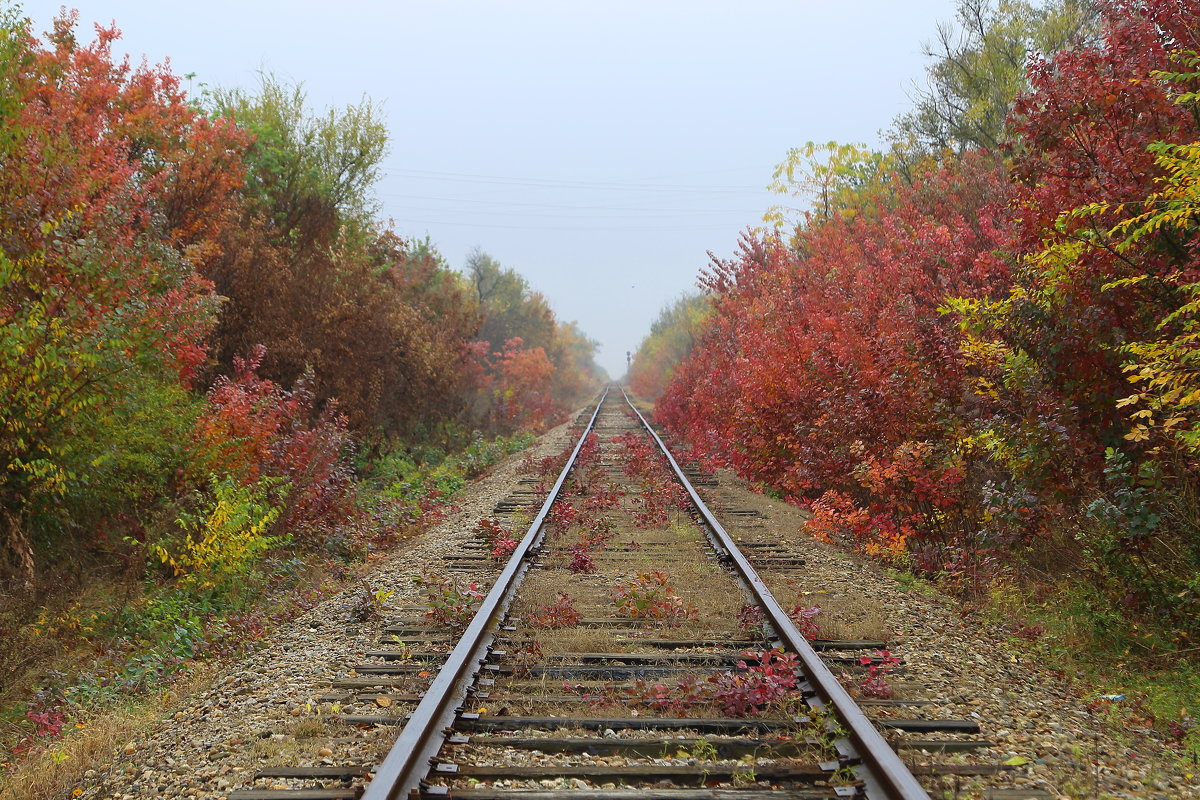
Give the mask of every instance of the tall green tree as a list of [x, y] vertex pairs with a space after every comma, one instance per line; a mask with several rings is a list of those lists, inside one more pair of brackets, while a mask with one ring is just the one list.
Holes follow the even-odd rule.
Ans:
[[525, 347], [541, 347], [549, 351], [554, 345], [556, 322], [552, 309], [541, 294], [533, 290], [526, 279], [514, 270], [504, 267], [490, 255], [477, 248], [467, 255], [466, 271], [483, 315], [479, 338], [488, 342], [493, 351], [499, 351], [506, 342], [515, 337], [521, 338]]
[[315, 233], [314, 222], [321, 220], [330, 225], [368, 227], [379, 205], [372, 192], [379, 177], [381, 164], [388, 151], [388, 133], [381, 109], [366, 96], [358, 103], [313, 113], [302, 84], [290, 84], [270, 74], [262, 74], [258, 91], [253, 93], [240, 89], [221, 89], [214, 92], [210, 101], [218, 112], [233, 119], [255, 138], [247, 154], [248, 172], [245, 196], [254, 208], [273, 224], [278, 235], [286, 240], [303, 232]]
[[1019, 0], [957, 0], [956, 22], [939, 25], [935, 39], [925, 46], [925, 54], [933, 61], [927, 69], [927, 85], [918, 89], [914, 108], [897, 119], [893, 131], [893, 141], [936, 153], [948, 150], [957, 153], [976, 146], [994, 152], [1009, 138], [1004, 125], [1016, 98], [1029, 87], [1025, 67], [1030, 56], [1048, 57], [1064, 49], [1094, 40], [1099, 31], [1099, 10], [1094, 0], [1050, 0], [1042, 4]]

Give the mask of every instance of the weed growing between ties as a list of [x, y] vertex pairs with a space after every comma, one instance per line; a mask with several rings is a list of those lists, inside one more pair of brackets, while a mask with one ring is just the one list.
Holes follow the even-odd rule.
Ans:
[[391, 590], [373, 589], [364, 579], [350, 611], [350, 616], [353, 621], [362, 622], [382, 618], [387, 602], [395, 592]]
[[563, 682], [562, 689], [568, 693], [575, 694], [594, 708], [625, 705], [647, 708], [660, 715], [685, 717], [692, 714], [717, 712], [728, 717], [749, 717], [762, 715], [800, 698], [795, 692], [796, 686], [797, 656], [774, 650], [744, 653], [734, 669], [719, 671], [704, 679], [689, 674], [669, 684], [636, 679], [631, 686], [624, 688], [609, 685], [599, 686]]
[[501, 523], [493, 518], [483, 518], [476, 524], [476, 533], [483, 538], [489, 549], [489, 554], [492, 559], [502, 562], [507, 560], [516, 549], [519, 543], [514, 534]]
[[560, 592], [553, 603], [540, 606], [537, 610], [530, 614], [526, 618], [528, 622], [536, 627], [551, 628], [560, 628], [573, 626], [578, 624], [580, 616], [571, 599], [565, 592]]
[[860, 656], [859, 665], [866, 668], [865, 674], [856, 678], [845, 672], [838, 674], [839, 680], [849, 692], [863, 698], [878, 699], [892, 699], [894, 695], [892, 686], [886, 676], [902, 662], [885, 649], [876, 651], [874, 656]]
[[425, 589], [427, 593], [427, 609], [424, 615], [430, 621], [454, 631], [459, 632], [466, 629], [474, 615], [479, 602], [486, 594], [474, 583], [464, 583], [435, 572], [427, 572], [413, 579], [416, 585]]
[[615, 587], [611, 592], [616, 616], [638, 620], [653, 625], [680, 626], [686, 621], [696, 619], [698, 614], [696, 607], [679, 596], [671, 583], [668, 573], [658, 570], [640, 572], [631, 580]]

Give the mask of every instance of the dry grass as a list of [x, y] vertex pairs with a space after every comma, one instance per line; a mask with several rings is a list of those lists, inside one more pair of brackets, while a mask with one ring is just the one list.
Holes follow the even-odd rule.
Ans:
[[820, 638], [840, 640], [869, 640], [890, 641], [894, 635], [885, 615], [873, 601], [858, 595], [832, 595], [817, 593], [798, 598], [797, 603], [807, 603], [806, 607], [817, 606], [822, 610], [816, 618]]
[[293, 766], [309, 757], [316, 755], [319, 750], [330, 745], [330, 740], [333, 734], [327, 721], [319, 716], [301, 718], [284, 727], [282, 738], [269, 738], [256, 740], [251, 746], [251, 752], [263, 765], [280, 766]]
[[85, 788], [85, 772], [107, 765], [113, 758], [139, 739], [176, 706], [179, 698], [192, 693], [212, 680], [214, 672], [201, 666], [174, 686], [172, 690], [140, 703], [99, 713], [71, 730], [69, 735], [54, 743], [53, 748], [28, 757], [10, 772], [0, 777], [0, 800], [44, 800], [57, 797], [69, 797], [75, 788]]
[[287, 726], [287, 734], [299, 739], [308, 739], [326, 737], [330, 735], [326, 722], [319, 718], [303, 718]]
[[581, 653], [621, 652], [622, 646], [617, 640], [620, 631], [609, 628], [568, 627], [557, 629], [548, 629], [536, 638], [542, 653], [547, 656]]
[[92, 631], [98, 625], [97, 618], [110, 616], [113, 611], [133, 605], [143, 590], [143, 583], [135, 576], [106, 571], [94, 566], [88, 571], [69, 572], [62, 568], [41, 574], [37, 591], [18, 590], [0, 586], [0, 639], [5, 643], [0, 649], [0, 706], [25, 702], [34, 687], [42, 683], [47, 670], [68, 671], [81, 660], [88, 658], [95, 650], [95, 638], [104, 631]]

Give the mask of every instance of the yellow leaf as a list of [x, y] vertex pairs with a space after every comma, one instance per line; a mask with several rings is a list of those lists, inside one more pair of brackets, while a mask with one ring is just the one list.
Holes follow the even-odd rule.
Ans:
[[1003, 764], [1009, 766], [1020, 766], [1030, 763], [1027, 758], [1017, 755], [1019, 756], [1014, 756], [1004, 761]]

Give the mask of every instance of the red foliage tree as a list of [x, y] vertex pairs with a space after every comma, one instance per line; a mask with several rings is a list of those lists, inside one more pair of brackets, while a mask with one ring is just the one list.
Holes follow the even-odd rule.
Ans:
[[8, 420], [0, 429], [0, 542], [15, 553], [26, 576], [33, 565], [22, 521], [32, 501], [68, 492], [103, 443], [79, 435], [78, 430], [102, 431], [105, 410], [130, 401], [143, 386], [189, 378], [205, 357], [203, 342], [213, 323], [216, 305], [209, 284], [197, 276], [195, 267], [211, 257], [242, 180], [240, 157], [247, 139], [223, 120], [209, 120], [186, 103], [176, 78], [163, 68], [114, 61], [111, 49], [119, 31], [99, 26], [92, 44], [77, 41], [75, 15], [63, 13], [43, 44], [22, 26], [0, 32], [6, 56], [1, 68], [5, 96], [0, 117], [0, 334], [0, 404]]
[[259, 345], [249, 360], [235, 359], [234, 377], [220, 377], [209, 394], [209, 406], [197, 424], [201, 451], [207, 455], [203, 467], [214, 474], [227, 474], [247, 485], [263, 477], [287, 478], [288, 489], [276, 527], [301, 536], [326, 531], [354, 513], [352, 471], [348, 457], [349, 437], [345, 418], [338, 414], [334, 403], [327, 404], [320, 414], [315, 413], [311, 373], [304, 375], [291, 392], [256, 374], [266, 349]]
[[866, 457], [887, 458], [900, 443], [943, 437], [942, 429], [965, 401], [964, 371], [957, 328], [936, 310], [947, 293], [976, 294], [997, 285], [1006, 275], [1006, 266], [990, 254], [1000, 236], [987, 203], [1004, 197], [1004, 181], [982, 160], [939, 172], [920, 188], [902, 191], [894, 207], [852, 220], [838, 216], [799, 235], [794, 249], [779, 239], [745, 239], [738, 259], [716, 263], [704, 282], [713, 294], [716, 313], [699, 346], [681, 366], [659, 405], [659, 416], [711, 457], [724, 457], [745, 474], [795, 496], [833, 486], [862, 488], [851, 474]]
[[542, 347], [526, 348], [521, 337], [514, 337], [505, 342], [503, 350], [492, 354], [488, 385], [493, 396], [492, 412], [496, 428], [509, 432], [523, 428], [542, 428], [552, 419], [558, 411], [551, 392], [551, 380], [556, 368]]

